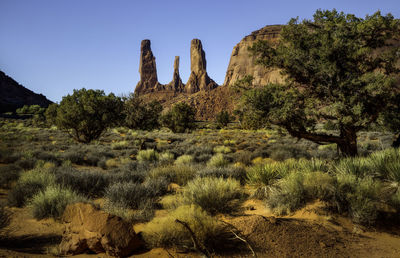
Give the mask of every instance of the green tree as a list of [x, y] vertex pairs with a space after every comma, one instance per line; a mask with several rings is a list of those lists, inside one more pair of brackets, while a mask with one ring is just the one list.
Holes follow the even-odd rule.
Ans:
[[88, 143], [99, 138], [106, 129], [120, 123], [123, 105], [122, 100], [113, 94], [105, 95], [104, 91], [100, 90], [87, 90], [85, 88], [78, 90], [74, 90], [73, 95], [68, 95], [63, 97], [57, 110], [56, 124], [61, 129], [66, 129], [75, 140], [79, 142]]
[[176, 133], [182, 133], [186, 131], [186, 130], [190, 130], [195, 128], [195, 116], [196, 110], [188, 104], [182, 102], [174, 105], [171, 110], [161, 117], [161, 124]]
[[54, 103], [53, 103], [49, 105], [44, 113], [45, 118], [48, 125], [55, 125], [56, 123], [57, 112], [58, 104]]
[[381, 122], [385, 128], [389, 129], [392, 132], [396, 135], [396, 137], [392, 145], [393, 147], [398, 148], [400, 147], [400, 94], [399, 92], [396, 96], [396, 100], [388, 106], [388, 107], [382, 117]]
[[[395, 98], [399, 91], [399, 84], [395, 84], [395, 77], [399, 72], [395, 65], [400, 56], [399, 48], [393, 45], [393, 39], [399, 36], [399, 21], [393, 18], [390, 14], [383, 16], [378, 12], [364, 19], [342, 12], [317, 10], [312, 20], [305, 20], [301, 22], [297, 19], [293, 19], [283, 28], [279, 42], [273, 45], [266, 41], [257, 42], [250, 49], [257, 58], [257, 63], [269, 68], [272, 67], [279, 68], [286, 79], [285, 84], [271, 84], [261, 89], [253, 89], [246, 95], [248, 105], [262, 113], [269, 123], [283, 127], [294, 137], [307, 139], [320, 144], [335, 143], [343, 155], [352, 156], [357, 155], [357, 132], [376, 122], [381, 113], [385, 111], [390, 104], [396, 102]], [[338, 128], [338, 133], [332, 135], [315, 130], [318, 123], [324, 123], [329, 122]]]
[[224, 110], [220, 112], [216, 115], [216, 123], [219, 128], [222, 128], [227, 126], [229, 122], [231, 122], [232, 119], [230, 115], [227, 111]]
[[161, 105], [158, 101], [154, 101], [146, 103], [140, 98], [136, 95], [132, 94], [125, 100], [124, 106], [125, 124], [128, 128], [134, 129], [149, 130], [149, 131], [159, 127], [160, 125], [159, 120], [161, 113], [163, 109]]

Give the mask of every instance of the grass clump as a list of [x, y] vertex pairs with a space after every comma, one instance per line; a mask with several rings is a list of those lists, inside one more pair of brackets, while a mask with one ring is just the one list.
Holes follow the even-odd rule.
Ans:
[[268, 194], [267, 204], [275, 214], [282, 215], [291, 213], [301, 207], [305, 204], [305, 190], [303, 184], [303, 175], [300, 173], [292, 173], [278, 181], [276, 185], [272, 188], [269, 195]]
[[168, 165], [170, 166], [165, 166], [157, 167], [151, 170], [149, 174], [150, 179], [151, 178], [166, 178], [168, 182], [172, 182], [176, 183], [180, 185], [184, 185], [190, 180], [194, 178], [196, 174], [196, 170], [191, 166], [185, 165]]
[[29, 199], [34, 195], [48, 186], [51, 186], [55, 184], [55, 178], [54, 174], [49, 171], [52, 169], [47, 169], [43, 167], [36, 167], [35, 169], [22, 173], [19, 179], [16, 184], [11, 190], [8, 195], [8, 199], [7, 200], [9, 205], [12, 206], [21, 207], [25, 205], [28, 199]]
[[159, 157], [158, 151], [157, 153], [154, 149], [148, 149], [146, 150], [142, 150], [138, 152], [137, 157], [136, 157], [138, 161], [143, 162], [154, 162], [158, 161]]
[[215, 154], [216, 153], [220, 153], [227, 154], [232, 152], [232, 151], [229, 147], [225, 146], [216, 146], [216, 148], [215, 146], [213, 150]]
[[142, 184], [135, 183], [131, 182], [124, 182], [118, 183], [111, 185], [106, 189], [105, 195], [106, 201], [118, 206], [133, 209], [138, 209], [142, 207], [146, 202], [151, 201], [155, 204], [155, 198], [162, 195], [166, 193], [167, 186], [167, 182], [161, 178], [156, 180], [149, 180]]
[[176, 222], [176, 220], [182, 221], [186, 223], [194, 233], [197, 240], [201, 246], [196, 248], [211, 250], [216, 249], [220, 244], [220, 240], [227, 239], [225, 226], [220, 223], [214, 218], [209, 215], [197, 205], [186, 205], [178, 208], [170, 213], [166, 217], [156, 218], [149, 222], [143, 229], [142, 234], [143, 238], [150, 248], [161, 247], [176, 247], [189, 249], [194, 249], [190, 234], [184, 226]]
[[66, 188], [68, 188], [81, 194], [91, 198], [100, 197], [104, 194], [104, 190], [110, 183], [112, 179], [111, 175], [98, 171], [79, 171], [70, 167], [61, 167], [56, 170], [55, 174], [55, 178], [56, 183]]
[[200, 177], [216, 177], [227, 178], [231, 178], [241, 181], [239, 182], [244, 182], [244, 181], [246, 177], [246, 172], [244, 168], [240, 167], [235, 167], [231, 166], [229, 167], [206, 167], [198, 171], [197, 174]]
[[189, 182], [183, 189], [183, 199], [184, 203], [195, 204], [199, 206], [211, 214], [222, 213], [231, 213], [237, 211], [239, 208], [244, 195], [240, 185], [240, 182], [234, 179], [229, 178], [225, 179], [223, 178], [207, 177], [201, 178], [199, 177]]
[[67, 205], [78, 202], [85, 202], [87, 199], [71, 190], [60, 186], [48, 186], [44, 191], [37, 194], [30, 200], [29, 205], [32, 211], [33, 216], [37, 219], [41, 219], [51, 217], [55, 218], [59, 218], [63, 213]]
[[0, 231], [1, 233], [3, 229], [9, 225], [10, 221], [10, 214], [5, 208], [3, 204], [1, 204], [0, 207]]
[[13, 182], [17, 181], [19, 177], [21, 172], [21, 168], [17, 166], [13, 165], [8, 165], [0, 167], [0, 187], [5, 188], [9, 188]]
[[180, 156], [176, 159], [174, 163], [177, 165], [187, 165], [193, 163], [194, 160], [193, 156], [189, 155], [184, 155]]
[[218, 153], [218, 154], [213, 155], [207, 163], [208, 166], [215, 167], [225, 167], [229, 165], [229, 161], [226, 159], [222, 153]]

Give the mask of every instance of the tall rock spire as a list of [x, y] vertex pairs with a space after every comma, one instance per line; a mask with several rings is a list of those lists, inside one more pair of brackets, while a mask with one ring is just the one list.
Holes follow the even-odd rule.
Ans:
[[185, 91], [188, 93], [193, 93], [197, 92], [201, 90], [205, 90], [207, 91], [215, 88], [218, 86], [208, 75], [206, 69], [206, 62], [205, 53], [202, 47], [202, 42], [198, 39], [193, 39], [191, 42], [191, 47], [190, 51], [191, 57], [191, 73], [187, 83], [186, 82]]
[[167, 90], [173, 91], [176, 92], [182, 92], [184, 88], [185, 85], [182, 82], [179, 72], [179, 60], [180, 60], [179, 56], [175, 56], [174, 65], [173, 77], [171, 82], [167, 85], [166, 86]]
[[141, 41], [140, 63], [139, 70], [140, 76], [140, 80], [136, 86], [135, 91], [138, 94], [151, 92], [157, 90], [160, 86], [159, 82], [158, 82], [156, 65], [155, 58], [151, 50], [151, 45], [150, 40], [145, 39]]

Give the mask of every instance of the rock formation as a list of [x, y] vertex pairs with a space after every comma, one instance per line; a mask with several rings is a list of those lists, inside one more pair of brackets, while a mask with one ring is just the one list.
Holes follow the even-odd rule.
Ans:
[[179, 72], [179, 56], [175, 56], [174, 65], [173, 77], [171, 82], [165, 86], [165, 89], [169, 91], [178, 92], [183, 92], [184, 90], [185, 85], [182, 82]]
[[146, 40], [141, 41], [140, 60], [139, 72], [140, 74], [140, 80], [136, 86], [135, 91], [136, 93], [140, 94], [152, 92], [160, 90], [161, 86], [158, 81], [156, 65], [155, 58], [152, 53], [150, 40]]
[[283, 26], [281, 25], [274, 25], [270, 26], [267, 26], [259, 30], [253, 32], [249, 35], [243, 38], [233, 49], [227, 71], [224, 83], [225, 86], [232, 86], [238, 80], [243, 78], [244, 76], [249, 75], [253, 76], [253, 85], [265, 85], [271, 82], [282, 82], [283, 78], [277, 69], [267, 69], [260, 65], [255, 65], [255, 57], [251, 56], [250, 52], [248, 51], [248, 47], [252, 46], [257, 40], [266, 40], [273, 42], [279, 39], [280, 32]]
[[94, 253], [102, 253], [106, 252], [109, 256], [125, 257], [129, 256], [132, 252], [140, 248], [143, 244], [134, 231], [132, 225], [124, 221], [118, 217], [96, 209], [91, 204], [81, 203], [76, 203], [66, 207], [63, 215], [62, 220], [66, 225], [66, 230], [63, 236], [62, 242], [60, 244], [60, 251], [64, 254], [71, 254], [75, 255], [89, 252]]
[[42, 107], [46, 107], [53, 102], [51, 101], [41, 94], [37, 94], [26, 88], [21, 85], [13, 79], [5, 74], [4, 72], [0, 71], [0, 113], [15, 111], [16, 109], [24, 106], [25, 105], [39, 105]]
[[191, 47], [190, 51], [191, 59], [191, 73], [185, 87], [185, 91], [188, 93], [194, 93], [202, 90], [207, 91], [214, 89], [218, 86], [208, 75], [206, 69], [206, 62], [205, 53], [202, 47], [202, 42], [198, 39], [193, 39], [191, 42]]

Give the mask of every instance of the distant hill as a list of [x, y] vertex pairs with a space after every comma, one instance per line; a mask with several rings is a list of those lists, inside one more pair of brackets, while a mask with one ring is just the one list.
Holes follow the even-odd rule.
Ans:
[[15, 111], [16, 109], [24, 106], [25, 105], [39, 105], [42, 107], [46, 107], [53, 102], [50, 102], [45, 96], [41, 94], [37, 94], [21, 85], [12, 78], [6, 75], [4, 72], [0, 71], [0, 113]]

